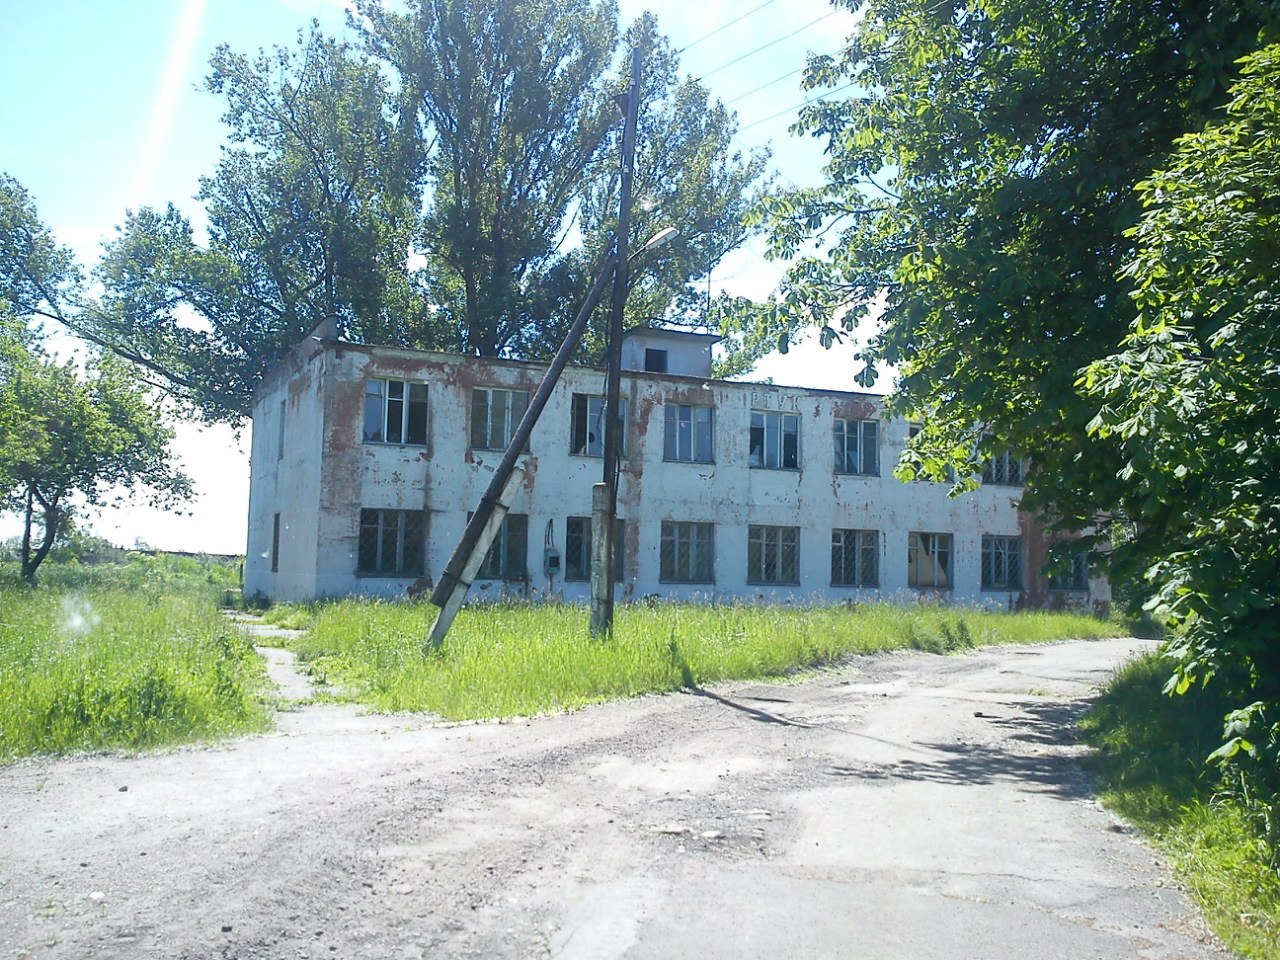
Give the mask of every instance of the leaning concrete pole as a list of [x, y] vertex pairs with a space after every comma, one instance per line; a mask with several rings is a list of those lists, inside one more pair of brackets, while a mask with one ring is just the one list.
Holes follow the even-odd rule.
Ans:
[[621, 162], [620, 198], [608, 356], [603, 482], [606, 501], [606, 515], [603, 523], [598, 522], [593, 500], [593, 556], [591, 632], [594, 637], [605, 637], [612, 634], [614, 614], [615, 551], [620, 547], [615, 542], [622, 423], [620, 415], [620, 384], [623, 319], [628, 290], [628, 242], [632, 201], [632, 185], [640, 88], [641, 58], [640, 49], [632, 50], [630, 91], [627, 98]]
[[[580, 340], [592, 312], [601, 300], [617, 259], [616, 249], [606, 256], [592, 288], [533, 397], [460, 540], [444, 569], [430, 599], [440, 609], [423, 649], [427, 654], [442, 643], [490, 546], [518, 486], [513, 480], [517, 459], [523, 453], [533, 429]], [[503, 512], [491, 529], [490, 520], [501, 504]]]

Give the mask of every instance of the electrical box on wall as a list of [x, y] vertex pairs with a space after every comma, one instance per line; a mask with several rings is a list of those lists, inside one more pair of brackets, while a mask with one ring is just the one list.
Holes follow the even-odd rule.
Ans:
[[559, 574], [561, 567], [561, 556], [559, 550], [553, 547], [545, 549], [544, 560], [544, 568], [547, 576], [554, 576]]

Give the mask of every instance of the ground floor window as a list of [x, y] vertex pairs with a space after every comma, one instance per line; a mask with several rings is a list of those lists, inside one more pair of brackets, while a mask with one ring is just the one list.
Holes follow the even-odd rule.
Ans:
[[911, 532], [909, 536], [908, 553], [908, 585], [912, 587], [942, 589], [950, 589], [952, 585], [952, 534]]
[[1021, 543], [1017, 537], [997, 536], [983, 536], [982, 541], [981, 570], [981, 581], [983, 589], [996, 589], [1007, 590], [1020, 589], [1022, 585]]
[[1088, 589], [1088, 568], [1087, 557], [1083, 554], [1076, 554], [1071, 557], [1069, 567], [1054, 575], [1050, 579], [1050, 589], [1056, 591], [1083, 591]]
[[377, 576], [421, 577], [425, 570], [425, 538], [426, 516], [425, 511], [365, 508], [360, 511], [357, 563], [357, 575]]
[[752, 525], [748, 527], [748, 582], [755, 584], [799, 584], [798, 551], [799, 527]]
[[660, 580], [666, 582], [709, 583], [714, 582], [714, 534], [712, 523], [701, 522], [663, 521], [661, 531], [660, 558]]
[[879, 534], [877, 530], [833, 529], [832, 534], [831, 559], [831, 586], [868, 587], [878, 587], [878, 556]]
[[488, 579], [523, 582], [528, 580], [527, 556], [528, 552], [528, 516], [524, 514], [508, 513], [503, 520], [501, 526], [477, 575], [479, 579]]
[[[569, 517], [566, 521], [564, 575], [566, 582], [590, 580], [592, 565], [592, 522], [590, 517]], [[615, 581], [623, 580], [623, 566], [625, 527], [624, 521], [619, 517], [616, 521], [614, 546], [615, 568]]]

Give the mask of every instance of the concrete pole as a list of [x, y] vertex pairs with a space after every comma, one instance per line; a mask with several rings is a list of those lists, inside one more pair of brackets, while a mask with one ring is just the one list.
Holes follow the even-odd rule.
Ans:
[[637, 119], [640, 92], [641, 56], [638, 48], [632, 51], [631, 84], [627, 100], [621, 159], [620, 202], [616, 241], [616, 257], [608, 352], [608, 366], [606, 390], [606, 420], [603, 477], [607, 506], [604, 522], [596, 522], [593, 509], [593, 586], [597, 577], [594, 562], [602, 563], [604, 568], [598, 575], [602, 585], [599, 593], [593, 588], [591, 620], [593, 636], [604, 637], [612, 634], [614, 614], [614, 555], [619, 546], [615, 542], [621, 437], [624, 427], [620, 415], [620, 385], [623, 321], [628, 289], [628, 250]]

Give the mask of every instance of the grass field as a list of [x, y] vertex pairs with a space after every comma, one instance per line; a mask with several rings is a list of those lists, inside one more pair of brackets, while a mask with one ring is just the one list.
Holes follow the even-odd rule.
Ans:
[[222, 584], [183, 575], [167, 583], [162, 569], [153, 569], [138, 583], [110, 582], [128, 576], [116, 570], [96, 585], [79, 588], [0, 586], [0, 763], [36, 753], [53, 754], [102, 749], [139, 749], [265, 729], [270, 715], [260, 699], [266, 681], [261, 661], [236, 629], [218, 612], [213, 599]]
[[290, 643], [319, 684], [328, 684], [338, 696], [388, 711], [428, 711], [450, 719], [508, 717], [574, 708], [588, 703], [728, 680], [774, 677], [860, 653], [913, 648], [941, 653], [977, 645], [1119, 635], [1123, 626], [1083, 615], [1039, 613], [1013, 614], [939, 607], [902, 607], [877, 604], [848, 609], [843, 607], [640, 605], [619, 608], [615, 637], [607, 643], [587, 638], [587, 612], [581, 607], [553, 605], [504, 605], [472, 607], [461, 612], [444, 647], [424, 659], [421, 650], [435, 607], [347, 600], [307, 607], [277, 607], [267, 613], [273, 622], [309, 631]]
[[1137, 660], [1122, 669], [1083, 722], [1083, 730], [1098, 752], [1087, 762], [1101, 782], [1103, 803], [1145, 832], [1170, 858], [1179, 877], [1199, 902], [1213, 930], [1234, 950], [1251, 959], [1280, 960], [1280, 877], [1268, 867], [1259, 840], [1254, 838], [1241, 808], [1219, 795], [1219, 773], [1203, 761], [1220, 744], [1221, 720], [1228, 708], [1213, 691], [1194, 688], [1182, 697], [1167, 697], [1160, 691], [1172, 669], [1155, 656]]

